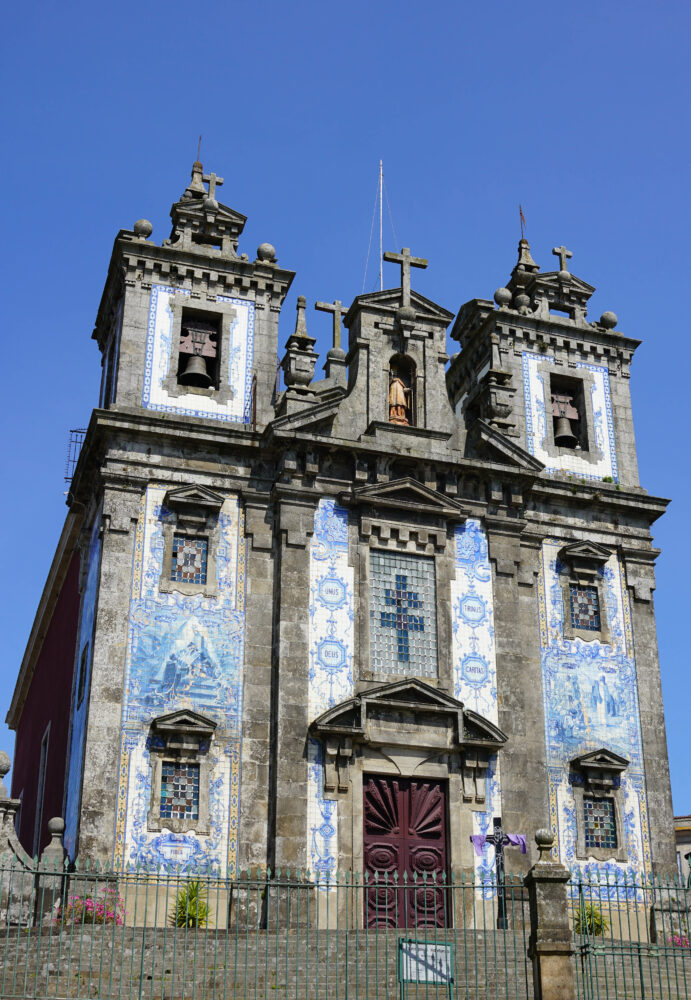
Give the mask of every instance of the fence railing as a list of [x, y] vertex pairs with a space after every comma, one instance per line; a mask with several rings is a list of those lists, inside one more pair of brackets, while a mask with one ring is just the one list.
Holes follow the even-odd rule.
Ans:
[[230, 880], [207, 873], [166, 873], [147, 870], [46, 872], [40, 878], [15, 865], [0, 869], [0, 882], [14, 901], [0, 930], [0, 995], [4, 997], [232, 998], [306, 1000], [397, 998], [468, 997], [526, 998], [532, 992], [527, 947], [530, 920], [522, 878], [508, 876], [498, 890], [494, 878], [365, 878], [348, 872], [328, 877], [288, 871], [246, 873]]
[[648, 878], [638, 873], [623, 871], [613, 868], [573, 871], [568, 891], [572, 922], [578, 996], [588, 1000], [600, 997], [614, 998], [683, 998], [691, 996], [691, 952], [689, 930], [691, 922], [691, 891], [677, 879]]
[[540, 892], [553, 892], [551, 868], [566, 872], [557, 865], [534, 865], [528, 880], [508, 874], [498, 886], [496, 878], [461, 874], [448, 878], [372, 878], [349, 872], [330, 875], [291, 871], [252, 871], [230, 879], [208, 871], [112, 870], [87, 866], [73, 870], [0, 858], [0, 997], [75, 997], [227, 1000], [418, 1000], [492, 998], [519, 1000], [533, 995], [534, 957], [561, 919], [571, 949], [576, 995], [583, 1000], [626, 998], [668, 1000], [691, 997], [691, 890], [672, 880], [652, 879], [616, 870], [574, 871], [558, 903], [560, 916], [540, 903]]

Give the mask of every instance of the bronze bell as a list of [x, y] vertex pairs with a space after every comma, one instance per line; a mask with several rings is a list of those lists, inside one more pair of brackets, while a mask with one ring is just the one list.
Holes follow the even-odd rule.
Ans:
[[191, 354], [184, 370], [179, 376], [178, 381], [181, 384], [204, 388], [208, 388], [211, 384], [211, 379], [208, 374], [204, 358], [201, 355]]
[[557, 446], [562, 447], [575, 448], [578, 443], [578, 439], [573, 435], [571, 427], [571, 423], [568, 417], [564, 416], [559, 416], [556, 422], [554, 439]]

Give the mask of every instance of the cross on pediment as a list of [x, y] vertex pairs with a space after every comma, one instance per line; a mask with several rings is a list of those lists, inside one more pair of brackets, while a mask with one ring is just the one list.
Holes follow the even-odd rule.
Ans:
[[202, 174], [202, 180], [208, 183], [209, 186], [208, 191], [208, 195], [210, 198], [215, 200], [215, 192], [217, 186], [222, 186], [224, 182], [223, 178], [218, 176], [214, 173]]
[[409, 308], [411, 300], [410, 267], [427, 268], [429, 260], [411, 256], [410, 249], [403, 247], [400, 254], [386, 251], [383, 255], [383, 261], [398, 263], [401, 268], [401, 305]]
[[341, 300], [336, 300], [332, 303], [328, 303], [319, 301], [315, 302], [315, 309], [318, 311], [331, 312], [333, 315], [333, 349], [341, 349], [341, 317], [347, 313], [348, 308], [342, 306]]
[[558, 257], [560, 262], [560, 270], [568, 273], [567, 260], [573, 257], [572, 251], [567, 250], [565, 246], [561, 245], [562, 246], [552, 248], [552, 254]]

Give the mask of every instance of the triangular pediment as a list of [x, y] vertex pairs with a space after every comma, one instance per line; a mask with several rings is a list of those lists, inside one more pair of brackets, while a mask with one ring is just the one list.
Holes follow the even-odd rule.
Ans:
[[[208, 210], [205, 204], [207, 194], [203, 197], [183, 198], [171, 207], [171, 217], [176, 221], [185, 218], [189, 219], [196, 218], [200, 223], [206, 221]], [[244, 227], [247, 217], [226, 205], [218, 202], [214, 212], [215, 222], [224, 222], [233, 233], [240, 234]]]
[[217, 510], [222, 506], [224, 499], [221, 495], [203, 486], [192, 485], [169, 490], [165, 497], [165, 505], [169, 507], [177, 506], [211, 508]]
[[[360, 295], [355, 297], [344, 322], [349, 326], [351, 315], [360, 309], [379, 308], [395, 311], [401, 306], [401, 291], [400, 287]], [[418, 317], [439, 322], [446, 326], [450, 323], [454, 314], [412, 289], [410, 295], [411, 306]]]
[[[467, 747], [483, 748], [490, 752], [497, 752], [508, 739], [497, 726], [475, 712], [464, 709], [463, 703], [451, 695], [432, 686], [417, 678], [406, 678], [373, 687], [333, 707], [314, 720], [310, 727], [312, 732], [324, 739], [333, 736], [347, 736], [362, 742], [368, 742], [369, 720], [386, 713], [418, 720], [426, 718], [444, 718], [455, 733], [454, 742], [457, 750]], [[433, 725], [435, 736], [438, 722]]]
[[202, 737], [212, 735], [217, 726], [217, 722], [191, 710], [183, 709], [153, 719], [151, 725], [153, 729], [159, 732], [170, 732], [196, 734]]
[[588, 541], [576, 541], [565, 546], [560, 550], [559, 555], [560, 559], [567, 561], [574, 559], [585, 560], [589, 560], [601, 564], [609, 559], [611, 554], [611, 550], [604, 546], [594, 542]]
[[579, 756], [571, 761], [572, 766], [579, 770], [596, 770], [604, 772], [621, 772], [629, 765], [629, 761], [623, 757], [606, 748], [603, 747], [599, 749]]
[[487, 456], [499, 461], [503, 464], [514, 466], [532, 474], [539, 473], [545, 468], [544, 464], [510, 438], [493, 428], [479, 417], [472, 423], [468, 439], [472, 449], [483, 457]]
[[447, 497], [409, 477], [405, 477], [385, 483], [354, 488], [350, 494], [346, 494], [343, 498], [358, 504], [368, 504], [376, 507], [387, 508], [457, 519], [461, 519], [465, 514], [463, 507], [456, 501]]

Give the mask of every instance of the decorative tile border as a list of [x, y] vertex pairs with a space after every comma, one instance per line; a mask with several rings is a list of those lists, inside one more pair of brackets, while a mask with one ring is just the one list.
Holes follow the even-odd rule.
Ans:
[[[538, 598], [550, 822], [558, 840], [552, 853], [570, 867], [600, 874], [651, 872], [651, 859], [637, 685], [628, 597], [618, 556], [612, 555], [602, 570], [611, 643], [563, 638], [563, 599], [559, 575], [558, 552], [564, 542], [555, 538], [544, 541], [538, 584]], [[629, 860], [627, 864], [616, 862], [584, 862], [576, 857], [576, 830], [575, 797], [570, 782], [569, 763], [574, 757], [604, 746], [631, 761], [621, 780], [624, 793], [623, 821]]]
[[252, 301], [233, 297], [217, 296], [217, 302], [230, 303], [236, 307], [231, 329], [229, 358], [226, 373], [227, 383], [233, 391], [233, 399], [223, 404], [212, 398], [192, 393], [171, 397], [162, 385], [169, 372], [173, 320], [169, 302], [173, 295], [190, 295], [189, 290], [161, 285], [153, 285], [151, 295], [148, 324], [144, 382], [142, 405], [147, 409], [208, 418], [231, 422], [249, 423], [251, 416], [251, 389], [253, 366], [255, 307]]
[[[204, 869], [221, 874], [236, 872], [239, 816], [241, 705], [244, 649], [244, 598], [245, 552], [243, 513], [237, 496], [226, 498], [219, 516], [220, 538], [216, 561], [219, 596], [212, 598], [158, 592], [163, 555], [163, 523], [169, 515], [163, 504], [166, 486], [150, 485], [143, 500], [135, 536], [121, 747], [121, 755], [114, 851], [114, 864]], [[152, 717], [187, 708], [208, 716], [218, 724], [209, 753], [210, 773], [210, 834], [175, 834], [165, 828], [159, 833], [148, 832], [146, 819], [151, 795], [148, 732]]]
[[[308, 693], [308, 716], [310, 721], [353, 694], [354, 608], [354, 571], [348, 564], [348, 512], [329, 497], [319, 501], [315, 516], [315, 527], [310, 546], [309, 652]], [[338, 865], [337, 802], [325, 800], [323, 794], [323, 766], [319, 741], [309, 740], [308, 747], [307, 859], [312, 871], [324, 874], [335, 871]]]
[[546, 407], [548, 391], [542, 375], [538, 370], [540, 363], [555, 364], [552, 356], [523, 351], [522, 363], [526, 418], [526, 447], [529, 452], [545, 464], [547, 473], [570, 472], [581, 478], [600, 482], [604, 476], [611, 476], [614, 482], [618, 482], [618, 469], [615, 442], [608, 367], [584, 363], [576, 365], [576, 371], [585, 370], [593, 374], [593, 383], [590, 390], [597, 447], [603, 455], [602, 461], [594, 465], [579, 458], [577, 451], [556, 457], [549, 455], [542, 446], [546, 436]]

